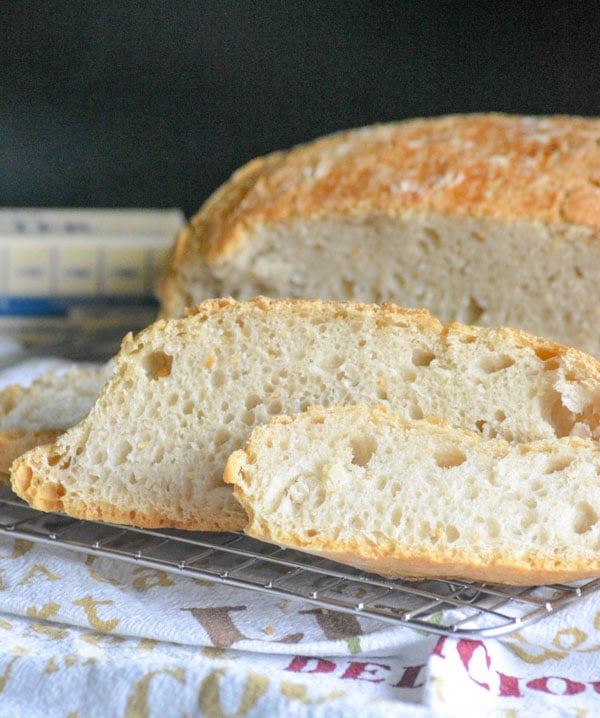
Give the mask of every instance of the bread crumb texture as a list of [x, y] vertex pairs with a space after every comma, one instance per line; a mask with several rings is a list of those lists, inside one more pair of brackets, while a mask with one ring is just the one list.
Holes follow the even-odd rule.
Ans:
[[[298, 413], [316, 405], [361, 404], [386, 407], [411, 420], [434, 416], [486, 438], [517, 442], [570, 437], [599, 438], [600, 368], [596, 361], [576, 351], [517, 331], [443, 324], [423, 311], [350, 303], [260, 298], [243, 302], [225, 299], [204, 302], [184, 318], [158, 321], [138, 335], [125, 338], [113, 374], [88, 415], [53, 444], [30, 451], [13, 464], [11, 478], [15, 491], [37, 508], [63, 510], [72, 515], [151, 527], [170, 526], [193, 529], [243, 529], [248, 517], [221, 478], [228, 456], [243, 446], [250, 431], [277, 415]], [[355, 466], [368, 463], [371, 446], [356, 439]], [[438, 460], [450, 466], [461, 463], [461, 453], [448, 450]]]
[[600, 570], [600, 447], [590, 439], [564, 438], [517, 444], [500, 439], [485, 440], [478, 434], [458, 429], [439, 421], [408, 420], [386, 410], [361, 406], [342, 406], [326, 409], [316, 408], [284, 420], [277, 418], [253, 431], [246, 447], [230, 456], [225, 476], [251, 518], [246, 532], [257, 538], [317, 554], [389, 577], [445, 576], [519, 584], [545, 583], [595, 576]]

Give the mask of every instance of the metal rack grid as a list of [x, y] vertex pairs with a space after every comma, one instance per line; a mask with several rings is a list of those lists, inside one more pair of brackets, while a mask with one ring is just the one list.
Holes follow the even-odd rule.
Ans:
[[427, 580], [413, 581], [389, 580], [310, 555], [260, 542], [239, 533], [190, 532], [175, 530], [146, 530], [93, 521], [85, 521], [54, 513], [44, 513], [31, 509], [6, 487], [0, 490], [0, 536], [10, 536], [93, 555], [99, 555], [179, 574], [292, 599], [302, 600], [326, 609], [343, 612], [441, 635], [463, 636], [472, 638], [504, 635], [541, 619], [600, 589], [600, 578], [575, 584], [529, 587], [510, 587], [459, 580]]

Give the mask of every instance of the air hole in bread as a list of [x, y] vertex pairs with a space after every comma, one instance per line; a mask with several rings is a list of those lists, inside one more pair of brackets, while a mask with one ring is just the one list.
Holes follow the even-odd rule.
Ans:
[[401, 506], [395, 506], [392, 512], [391, 517], [391, 521], [394, 526], [399, 527], [401, 523], [403, 514]]
[[485, 373], [490, 374], [506, 369], [513, 365], [515, 363], [515, 359], [505, 354], [490, 354], [481, 358], [478, 363], [479, 368]]
[[403, 380], [408, 383], [412, 383], [416, 380], [417, 376], [416, 371], [404, 368], [401, 371], [401, 375]]
[[468, 489], [466, 493], [466, 497], [470, 500], [474, 500], [478, 498], [480, 494], [479, 489], [479, 488], [473, 485], [468, 487]]
[[414, 420], [420, 420], [424, 418], [424, 414], [422, 410], [419, 406], [414, 406], [412, 407], [411, 407], [409, 412], [410, 414], [410, 418]]
[[453, 447], [447, 447], [446, 449], [436, 452], [434, 458], [437, 465], [441, 468], [450, 468], [459, 466], [466, 461], [466, 455], [461, 451]]
[[310, 496], [314, 509], [320, 508], [325, 501], [327, 496], [323, 488], [319, 487], [311, 492]]
[[412, 355], [412, 362], [414, 366], [423, 367], [429, 366], [436, 357], [434, 353], [427, 349], [422, 347], [417, 347], [419, 348], [414, 349]]
[[268, 408], [268, 413], [271, 415], [277, 415], [282, 413], [282, 405], [281, 401], [277, 400], [273, 400], [269, 405]]
[[497, 538], [500, 534], [500, 526], [498, 522], [493, 518], [489, 518], [486, 523], [488, 536], [490, 538]]
[[325, 357], [321, 364], [321, 367], [326, 370], [331, 370], [336, 369], [344, 363], [345, 359], [342, 355], [335, 354]]
[[382, 476], [377, 477], [375, 484], [375, 488], [377, 492], [382, 492], [387, 486], [389, 482], [389, 480], [387, 476]]
[[389, 397], [388, 398], [388, 393], [384, 387], [379, 386], [376, 390], [376, 394], [378, 399], [382, 401], [387, 401]]
[[446, 537], [448, 542], [452, 543], [460, 538], [460, 531], [453, 525], [448, 525], [446, 528]]
[[377, 441], [373, 436], [365, 435], [351, 438], [350, 442], [352, 450], [352, 463], [359, 466], [366, 467], [377, 447]]
[[549, 359], [544, 362], [544, 370], [547, 371], [551, 371], [556, 369], [560, 367], [560, 363], [559, 359], [553, 358], [555, 359]]
[[47, 464], [50, 466], [56, 466], [63, 459], [63, 455], [61, 454], [50, 454], [47, 458]]
[[111, 450], [111, 461], [113, 465], [119, 465], [124, 463], [132, 449], [130, 442], [125, 439], [121, 439]]
[[576, 534], [582, 534], [590, 530], [598, 521], [598, 515], [588, 502], [582, 501], [576, 504], [573, 520], [573, 529]]
[[212, 372], [211, 379], [212, 386], [215, 388], [218, 388], [222, 386], [226, 383], [226, 375], [222, 370], [218, 369]]
[[559, 352], [555, 348], [543, 346], [539, 346], [534, 349], [535, 353], [542, 361], [546, 361], [550, 359], [553, 359], [559, 356]]
[[220, 446], [229, 440], [231, 437], [230, 431], [223, 427], [217, 429], [215, 436], [215, 444], [217, 447]]
[[100, 466], [106, 463], [108, 458], [106, 450], [104, 448], [100, 448], [95, 451], [91, 457], [91, 462], [96, 465]]
[[459, 338], [460, 343], [465, 344], [469, 344], [474, 343], [477, 341], [477, 337], [473, 334], [462, 334]]
[[429, 241], [430, 245], [437, 249], [441, 243], [440, 234], [434, 229], [430, 227], [423, 227], [423, 233]]
[[173, 357], [170, 355], [162, 351], [155, 351], [150, 353], [143, 358], [142, 365], [148, 377], [152, 380], [157, 380], [169, 376], [172, 370]]
[[248, 411], [252, 409], [261, 403], [261, 399], [259, 395], [255, 393], [248, 395], [245, 400], [245, 406]]
[[[548, 474], [562, 471], [570, 466], [572, 462], [572, 457], [560, 456], [558, 457], [551, 457], [548, 462], [547, 466], [544, 473]], [[540, 481], [539, 488], [542, 488], [542, 485]]]
[[481, 318], [485, 311], [485, 307], [480, 304], [473, 296], [470, 296], [463, 317], [460, 317], [465, 324], [476, 324]]
[[570, 435], [576, 422], [575, 416], [563, 403], [561, 394], [555, 391], [555, 398], [551, 405], [550, 414], [550, 422], [555, 432], [557, 438], [565, 437]]

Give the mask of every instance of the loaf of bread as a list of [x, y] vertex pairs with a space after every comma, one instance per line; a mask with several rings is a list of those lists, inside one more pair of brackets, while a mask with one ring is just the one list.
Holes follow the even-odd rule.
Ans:
[[319, 555], [390, 577], [458, 577], [488, 582], [534, 585], [600, 576], [600, 444], [589, 439], [563, 438], [520, 444], [491, 439], [432, 420], [408, 420], [383, 409], [347, 406], [313, 410], [291, 417], [279, 417], [253, 431], [245, 449], [233, 453], [226, 466], [225, 480], [235, 486], [235, 495], [250, 516], [246, 532], [255, 538]]
[[112, 376], [83, 421], [60, 436], [53, 445], [32, 449], [13, 464], [11, 478], [14, 490], [35, 508], [52, 511], [61, 510], [75, 516], [149, 527], [230, 530], [243, 528], [247, 516], [222, 478], [227, 459], [234, 450], [242, 448], [251, 429], [275, 415], [296, 413], [315, 405], [356, 404], [385, 405], [407, 418], [439, 417], [453, 425], [474, 431], [486, 438], [498, 437], [517, 442], [572, 436], [600, 438], [600, 363], [579, 352], [512, 329], [444, 325], [424, 311], [351, 303], [256, 298], [240, 302], [225, 298], [203, 302], [184, 319], [159, 320], [138, 334], [124, 339]]
[[528, 117], [492, 114], [477, 114], [405, 121], [344, 132], [250, 162], [214, 193], [178, 236], [159, 288], [163, 316], [180, 316], [184, 308], [207, 298], [230, 295], [242, 299], [256, 295], [382, 302], [388, 300], [406, 307], [425, 307], [441, 320], [493, 326], [508, 325], [569, 345], [600, 358], [600, 288], [600, 120], [571, 117]]
[[101, 388], [106, 383], [113, 365], [109, 362], [101, 366], [74, 364], [65, 368], [53, 368], [41, 374], [28, 386], [13, 384], [0, 391], [0, 484], [8, 483], [10, 465], [15, 458], [32, 447], [53, 441], [66, 429], [78, 423], [89, 410]]

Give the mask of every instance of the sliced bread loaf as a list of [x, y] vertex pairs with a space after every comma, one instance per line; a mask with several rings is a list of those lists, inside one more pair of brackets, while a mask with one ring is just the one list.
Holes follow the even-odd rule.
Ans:
[[444, 325], [423, 311], [350, 303], [257, 299], [241, 302], [225, 299], [204, 302], [183, 319], [159, 320], [133, 338], [130, 334], [124, 341], [113, 374], [85, 419], [49, 446], [34, 449], [14, 462], [11, 481], [16, 492], [38, 509], [65, 511], [73, 515], [151, 527], [170, 526], [193, 529], [240, 529], [246, 524], [246, 515], [221, 477], [229, 454], [243, 446], [250, 430], [276, 414], [300, 412], [313, 405], [356, 404], [384, 404], [409, 419], [436, 416], [488, 438], [497, 436], [518, 442], [572, 435], [600, 437], [600, 364], [583, 353], [513, 330]]
[[457, 320], [469, 324], [514, 326], [577, 348], [600, 358], [600, 334], [597, 330], [600, 302], [600, 120], [571, 117], [531, 117], [479, 114], [404, 121], [347, 131], [249, 162], [213, 195], [179, 234], [159, 288], [163, 316], [181, 316], [183, 309], [209, 297], [231, 295], [242, 299], [257, 295], [383, 302], [389, 300], [406, 307], [425, 307], [444, 322]]
[[112, 362], [99, 366], [74, 364], [66, 368], [53, 368], [41, 374], [28, 386], [13, 384], [0, 391], [0, 484], [8, 482], [10, 465], [15, 458], [34, 446], [51, 442], [67, 428], [77, 424], [89, 410], [101, 388], [106, 382], [112, 369]]
[[515, 445], [500, 439], [485, 440], [479, 435], [452, 427], [437, 420], [406, 420], [384, 409], [351, 406], [312, 410], [292, 417], [279, 417], [253, 431], [245, 449], [233, 453], [227, 464], [224, 480], [235, 485], [235, 495], [250, 515], [246, 533], [259, 539], [317, 554], [389, 577], [436, 576], [515, 584], [552, 583], [600, 575], [600, 445], [588, 439], [564, 438]]

